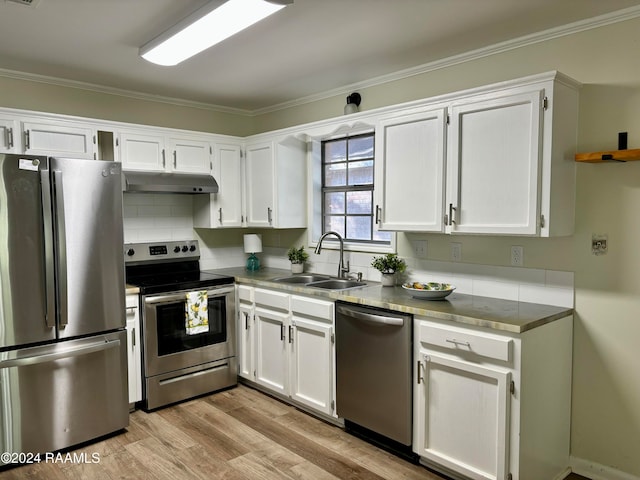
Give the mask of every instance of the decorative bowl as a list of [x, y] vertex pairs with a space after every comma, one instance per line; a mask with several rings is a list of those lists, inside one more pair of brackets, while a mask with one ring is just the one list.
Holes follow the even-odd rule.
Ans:
[[402, 285], [402, 288], [415, 298], [430, 300], [438, 300], [443, 299], [454, 291], [456, 287], [447, 283], [433, 282], [421, 283], [423, 282], [410, 282]]

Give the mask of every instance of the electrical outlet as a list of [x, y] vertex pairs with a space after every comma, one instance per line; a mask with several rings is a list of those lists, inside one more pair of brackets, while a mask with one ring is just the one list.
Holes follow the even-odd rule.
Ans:
[[608, 250], [608, 236], [605, 234], [598, 235], [594, 234], [592, 236], [592, 253], [595, 255], [599, 255], [606, 254]]
[[522, 246], [512, 246], [511, 249], [511, 265], [514, 266], [523, 266], [524, 264], [524, 251]]
[[455, 262], [459, 262], [462, 261], [462, 244], [457, 242], [452, 242], [451, 245], [451, 260]]
[[427, 240], [414, 240], [412, 243], [415, 257], [418, 258], [427, 258]]

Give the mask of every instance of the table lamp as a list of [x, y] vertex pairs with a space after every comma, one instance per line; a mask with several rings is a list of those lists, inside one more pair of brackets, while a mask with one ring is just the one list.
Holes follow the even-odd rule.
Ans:
[[257, 256], [254, 254], [262, 252], [262, 246], [261, 237], [256, 234], [244, 234], [244, 252], [250, 254], [249, 258], [247, 259], [246, 270], [251, 271], [255, 271], [259, 270], [260, 266], [260, 262]]

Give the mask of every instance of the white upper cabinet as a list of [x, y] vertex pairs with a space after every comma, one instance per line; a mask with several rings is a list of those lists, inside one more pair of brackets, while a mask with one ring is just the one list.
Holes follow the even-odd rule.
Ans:
[[95, 131], [89, 126], [72, 125], [65, 122], [52, 122], [22, 121], [23, 152], [32, 155], [42, 155], [94, 159]]
[[124, 131], [120, 133], [120, 157], [124, 170], [131, 170], [160, 171], [165, 171], [167, 167], [167, 162], [164, 137], [160, 134], [142, 133]]
[[194, 228], [237, 228], [243, 225], [244, 219], [242, 194], [243, 190], [243, 184], [241, 154], [241, 145], [230, 143], [215, 143], [214, 148], [213, 169], [212, 173], [219, 186], [218, 193], [207, 195], [198, 195], [194, 197]]
[[544, 90], [536, 90], [512, 95], [498, 95], [494, 98], [482, 101], [471, 100], [454, 105], [451, 109], [451, 117], [448, 170], [447, 201], [449, 220], [447, 230], [452, 233], [481, 233], [534, 235], [538, 232], [540, 215], [538, 198], [541, 170], [541, 121]]
[[437, 108], [423, 109], [419, 112], [395, 114], [381, 119], [376, 128], [375, 168], [376, 188], [375, 192], [376, 206], [376, 220], [380, 230], [420, 231], [439, 232], [443, 231], [444, 174], [446, 127], [446, 108]]
[[452, 102], [450, 109], [450, 124], [448, 133], [447, 176], [445, 219], [447, 233], [497, 234], [539, 236], [572, 235], [574, 226], [575, 192], [575, 156], [577, 129], [578, 83], [556, 72], [524, 80], [486, 93], [468, 96]]
[[211, 172], [211, 161], [212, 147], [207, 138], [189, 137], [164, 133], [166, 132], [150, 130], [123, 130], [119, 132], [120, 157], [124, 170], [134, 170], [206, 174]]
[[274, 139], [266, 139], [259, 141], [251, 141], [247, 143], [245, 161], [245, 187], [246, 227], [295, 228], [303, 228], [307, 226], [306, 213], [306, 143], [294, 137], [279, 137]]
[[19, 138], [19, 131], [18, 122], [10, 117], [0, 116], [0, 153], [17, 153], [20, 151]]
[[250, 144], [246, 148], [246, 160], [245, 167], [246, 177], [245, 181], [246, 185], [245, 193], [247, 213], [247, 225], [253, 227], [273, 227], [274, 203], [274, 186], [275, 180], [273, 142], [264, 142], [266, 143]]
[[573, 232], [575, 200], [575, 155], [577, 129], [578, 83], [557, 72], [553, 72], [425, 100], [422, 106], [414, 106], [380, 118], [376, 128], [376, 220], [381, 230], [506, 235], [546, 236], [569, 235]]
[[211, 169], [211, 160], [212, 148], [209, 142], [190, 138], [169, 137], [169, 145], [171, 152], [171, 162], [170, 169], [175, 172], [192, 173], [210, 173]]

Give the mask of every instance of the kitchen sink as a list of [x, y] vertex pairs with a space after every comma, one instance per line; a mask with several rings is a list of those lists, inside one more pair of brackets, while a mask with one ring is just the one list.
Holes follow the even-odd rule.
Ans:
[[360, 287], [368, 285], [364, 282], [359, 282], [355, 280], [343, 279], [328, 279], [326, 280], [318, 281], [307, 284], [305, 286], [316, 288], [320, 288], [330, 290], [342, 290]]
[[362, 287], [367, 285], [367, 283], [359, 281], [347, 279], [336, 278], [325, 275], [313, 274], [301, 274], [275, 278], [270, 281], [280, 283], [302, 285], [304, 286], [329, 290], [344, 290], [354, 288]]
[[297, 284], [303, 284], [303, 285], [324, 280], [328, 280], [331, 278], [325, 275], [307, 274], [301, 274], [299, 275], [293, 275], [284, 277], [280, 277], [272, 279], [272, 281], [280, 283]]

